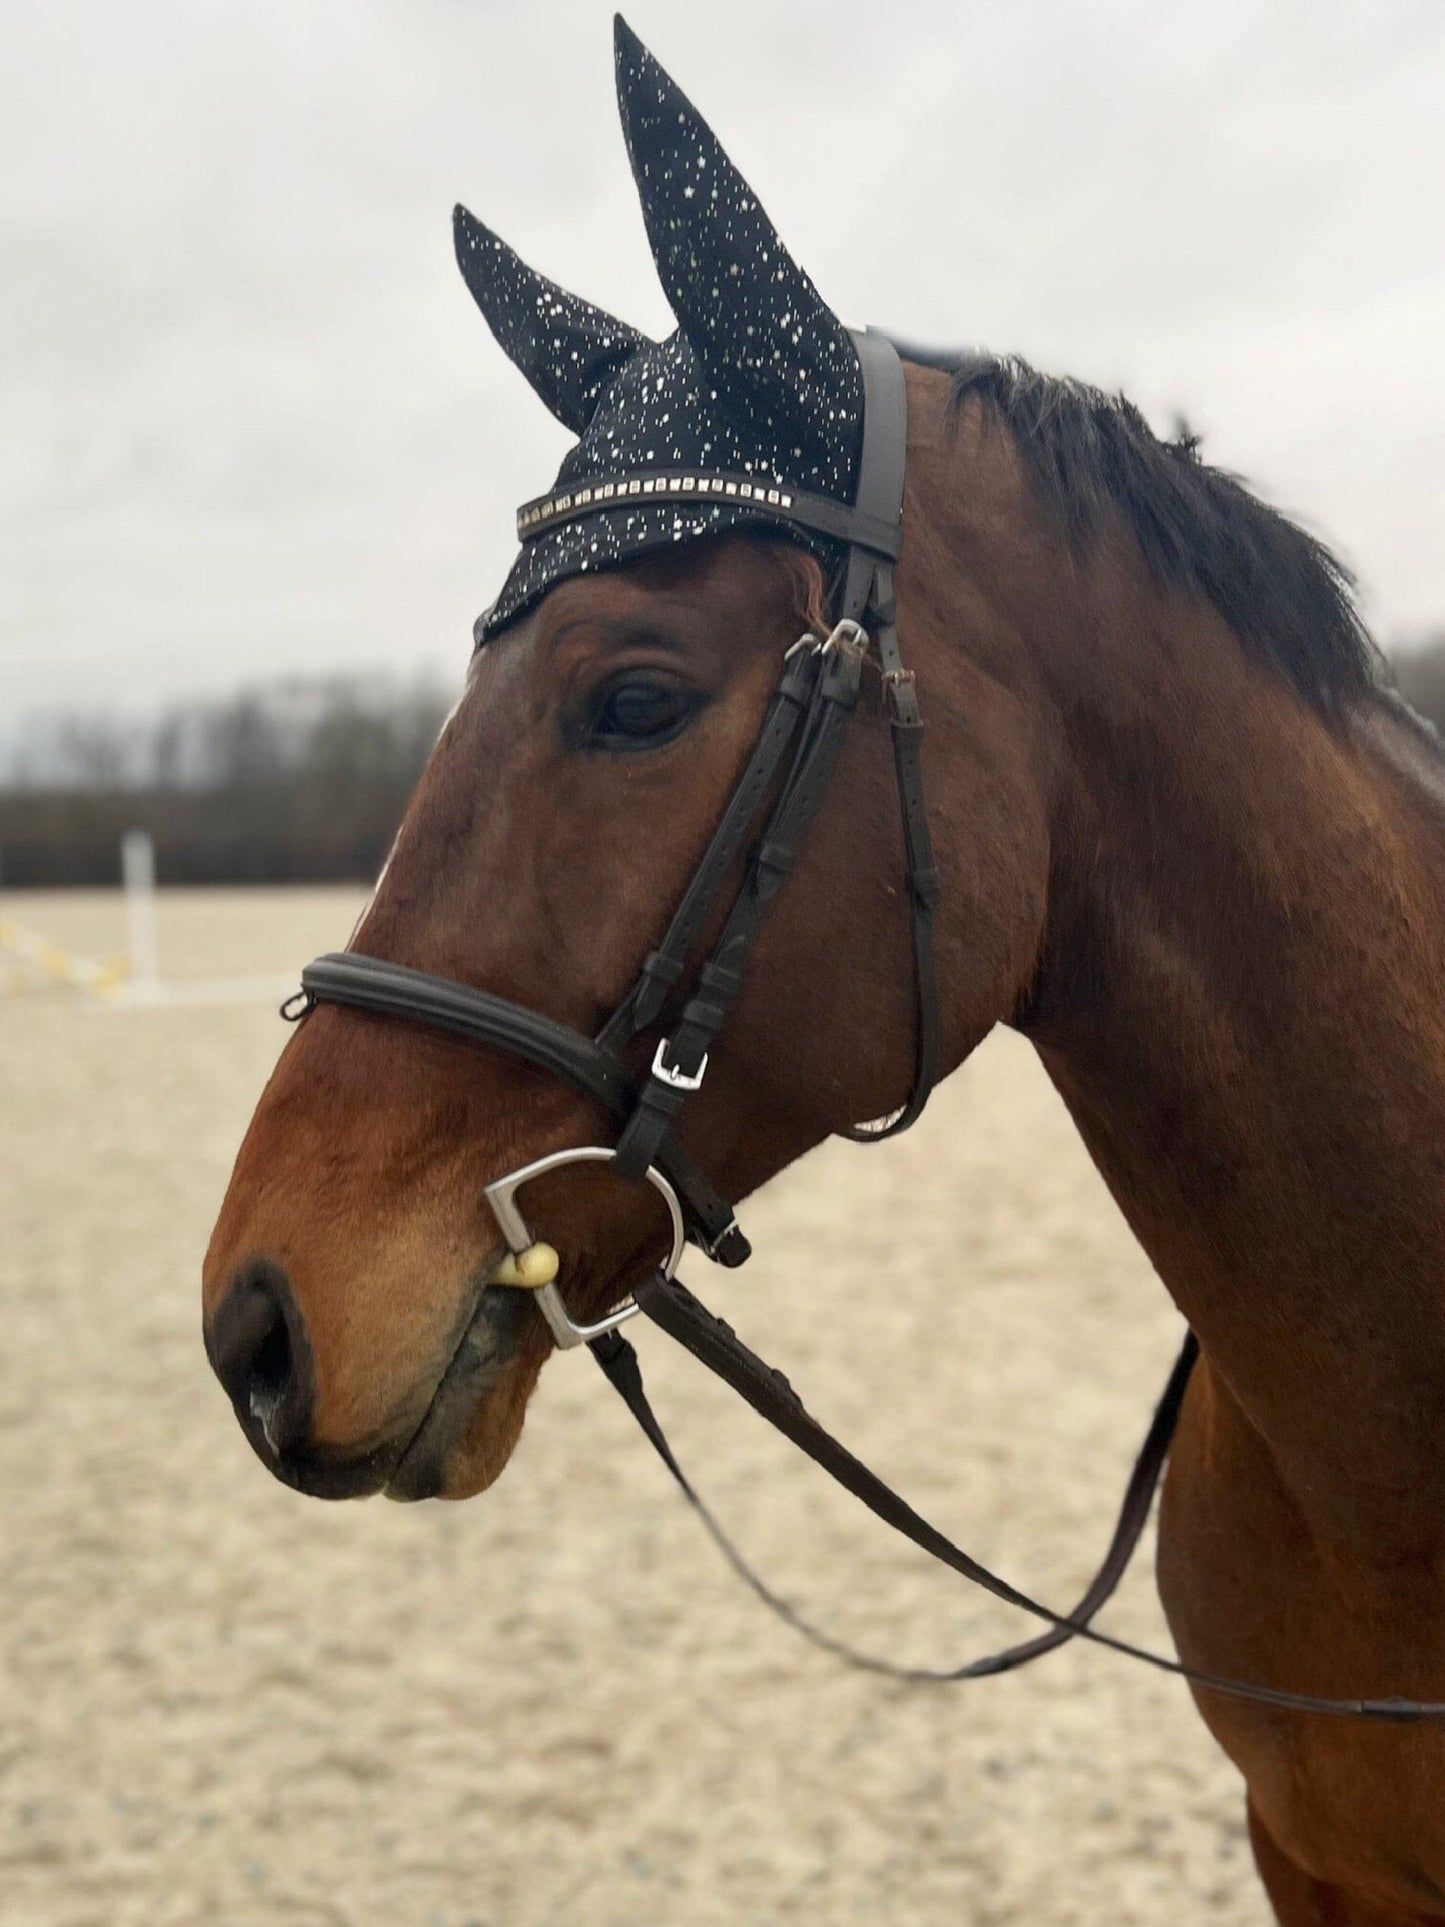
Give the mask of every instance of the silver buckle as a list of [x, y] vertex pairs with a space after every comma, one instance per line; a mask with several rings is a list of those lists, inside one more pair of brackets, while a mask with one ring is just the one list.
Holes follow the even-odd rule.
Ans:
[[[615, 1154], [612, 1148], [593, 1146], [562, 1150], [543, 1157], [485, 1186], [485, 1196], [510, 1251], [519, 1257], [536, 1243], [514, 1196], [523, 1185], [548, 1172], [574, 1162], [611, 1162]], [[559, 1348], [573, 1348], [611, 1331], [641, 1310], [632, 1299], [594, 1325], [584, 1326], [573, 1323], [563, 1303], [555, 1280], [539, 1286], [519, 1285], [513, 1288], [531, 1290]], [[643, 1177], [662, 1197], [671, 1219], [672, 1245], [661, 1273], [666, 1280], [674, 1277], [685, 1249], [685, 1229], [681, 1206], [674, 1188], [655, 1167], [649, 1167]]]
[[727, 1223], [711, 1241], [701, 1238], [697, 1240], [699, 1247], [707, 1258], [715, 1263], [720, 1261], [718, 1255], [724, 1242], [731, 1236], [741, 1230], [734, 1213], [729, 1218]]
[[837, 623], [824, 644], [825, 649], [838, 649], [860, 656], [866, 656], [870, 645], [870, 639], [866, 629], [852, 618], [843, 618]]
[[671, 1039], [663, 1038], [658, 1045], [651, 1067], [651, 1074], [669, 1087], [682, 1092], [694, 1092], [702, 1086], [710, 1057], [705, 1053], [695, 1073], [689, 1074], [668, 1065], [664, 1060], [671, 1047]]

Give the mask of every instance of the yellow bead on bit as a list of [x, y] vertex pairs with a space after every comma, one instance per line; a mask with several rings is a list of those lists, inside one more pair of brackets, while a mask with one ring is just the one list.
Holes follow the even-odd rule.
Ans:
[[537, 1289], [554, 1281], [558, 1274], [560, 1263], [558, 1252], [547, 1243], [538, 1241], [520, 1253], [509, 1253], [493, 1273], [491, 1282], [500, 1285]]

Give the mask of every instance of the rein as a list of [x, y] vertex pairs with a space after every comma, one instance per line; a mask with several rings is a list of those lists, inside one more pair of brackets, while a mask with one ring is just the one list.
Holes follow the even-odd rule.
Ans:
[[[527, 1007], [433, 974], [356, 953], [330, 953], [309, 965], [283, 1015], [300, 1019], [320, 1002], [432, 1026], [518, 1056], [567, 1081], [605, 1110], [619, 1132], [615, 1147], [589, 1146], [552, 1153], [486, 1186], [486, 1196], [510, 1252], [492, 1285], [531, 1290], [559, 1348], [586, 1344], [733, 1568], [767, 1606], [816, 1645], [862, 1669], [914, 1681], [955, 1681], [1013, 1670], [1078, 1637], [1215, 1692], [1285, 1710], [1403, 1722], [1445, 1718], [1445, 1702], [1313, 1697], [1215, 1675], [1098, 1630], [1091, 1621], [1117, 1588], [1145, 1526], [1199, 1348], [1188, 1334], [1135, 1462], [1105, 1558], [1071, 1614], [1056, 1613], [958, 1548], [813, 1419], [792, 1387], [675, 1279], [686, 1241], [726, 1268], [744, 1263], [751, 1249], [731, 1209], [675, 1139], [678, 1116], [705, 1079], [709, 1053], [742, 987], [751, 951], [828, 789], [870, 652], [876, 655], [890, 728], [903, 839], [915, 986], [915, 1059], [909, 1096], [892, 1116], [845, 1132], [856, 1141], [882, 1141], [915, 1123], [936, 1080], [938, 1024], [932, 921], [940, 892], [921, 777], [921, 721], [914, 679], [899, 654], [892, 574], [901, 541], [907, 398], [898, 352], [880, 334], [853, 335], [864, 380], [863, 443], [855, 505], [748, 483], [759, 516], [816, 529], [849, 544], [829, 637], [805, 636], [788, 651], [758, 738], [698, 868], [633, 986], [593, 1040]], [[642, 1311], [888, 1525], [964, 1578], [1047, 1625], [1036, 1637], [951, 1669], [906, 1668], [856, 1651], [805, 1620], [748, 1566], [685, 1476], [648, 1402], [636, 1353], [617, 1327]], [[542, 1172], [585, 1161], [606, 1162], [621, 1176], [652, 1185], [669, 1209], [671, 1253], [623, 1305], [590, 1327], [574, 1324], [557, 1289], [558, 1254], [533, 1236], [515, 1195]], [[622, 1054], [661, 1017], [744, 851], [745, 875], [672, 1033], [659, 1039], [646, 1077], [637, 1080]], [[592, 510], [593, 488], [525, 505], [518, 518], [522, 540]], [[693, 491], [703, 481], [738, 492], [739, 478], [638, 476], [609, 486], [623, 493]]]

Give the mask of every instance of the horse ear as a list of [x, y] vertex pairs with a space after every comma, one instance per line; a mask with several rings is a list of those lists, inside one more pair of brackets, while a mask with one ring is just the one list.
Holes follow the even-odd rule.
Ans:
[[566, 292], [525, 265], [503, 241], [458, 204], [454, 211], [454, 236], [457, 259], [466, 283], [501, 346], [553, 414], [579, 438], [589, 425], [602, 396], [623, 364], [646, 344], [646, 338], [622, 322]]
[[614, 21], [616, 76], [622, 123], [651, 247], [663, 286], [679, 324], [695, 350], [735, 393], [739, 379], [775, 420], [803, 417], [825, 443], [836, 442], [838, 403], [851, 397], [856, 381], [856, 357], [846, 330], [787, 252], [769, 219], [703, 119], [618, 14]]

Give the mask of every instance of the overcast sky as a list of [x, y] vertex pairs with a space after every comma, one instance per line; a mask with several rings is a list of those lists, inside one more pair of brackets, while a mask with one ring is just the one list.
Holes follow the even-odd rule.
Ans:
[[[0, 723], [67, 703], [144, 705], [298, 670], [380, 666], [460, 678], [474, 615], [495, 596], [511, 553], [514, 504], [549, 484], [566, 439], [491, 341], [451, 258], [449, 208], [461, 198], [548, 274], [656, 333], [670, 326], [647, 252], [612, 100], [610, 9], [579, 0], [49, 0], [5, 10], [0, 49]], [[1445, 12], [1440, 0], [988, 0], [726, 0], [634, 0], [627, 17], [712, 122], [800, 259], [841, 314], [930, 341], [1003, 348], [1131, 392], [1161, 428], [1179, 411], [1206, 434], [1206, 451], [1327, 536], [1362, 575], [1368, 614], [1385, 640], [1445, 622]]]

